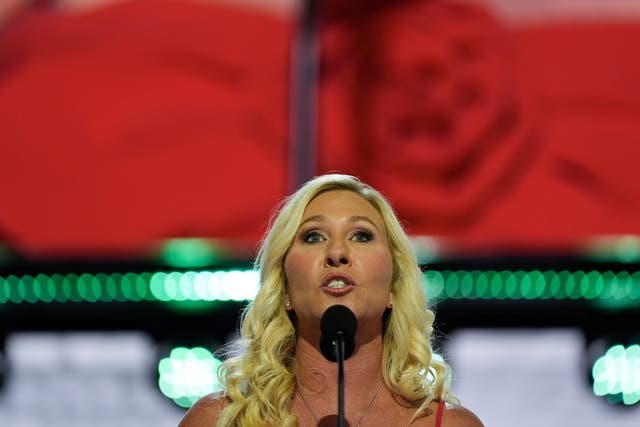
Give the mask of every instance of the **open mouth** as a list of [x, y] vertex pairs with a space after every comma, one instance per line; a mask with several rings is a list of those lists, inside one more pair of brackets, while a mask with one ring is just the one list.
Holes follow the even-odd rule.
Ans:
[[333, 279], [324, 287], [331, 289], [343, 289], [347, 287], [348, 286], [346, 282], [342, 279]]

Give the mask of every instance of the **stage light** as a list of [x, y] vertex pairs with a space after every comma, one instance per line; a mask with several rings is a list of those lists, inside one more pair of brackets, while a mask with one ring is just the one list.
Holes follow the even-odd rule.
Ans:
[[[0, 277], [0, 304], [68, 303], [73, 302], [91, 303], [102, 302], [132, 302], [149, 301], [179, 303], [185, 307], [191, 303], [200, 302], [251, 301], [259, 289], [259, 273], [252, 269], [237, 270], [145, 272], [139, 273], [58, 274], [48, 275], [44, 274]], [[433, 300], [449, 299], [520, 300], [584, 300], [604, 308], [613, 310], [640, 306], [640, 272], [620, 271], [532, 271], [426, 270], [424, 274], [426, 295]]]
[[526, 300], [547, 299], [562, 300], [566, 299], [577, 300], [587, 300], [613, 309], [640, 305], [640, 272], [585, 271], [525, 271], [521, 270], [515, 271], [473, 271], [459, 270], [455, 271], [445, 270], [440, 271], [428, 270], [423, 273], [426, 281], [425, 289], [430, 299], [469, 299]]
[[161, 248], [160, 258], [163, 263], [169, 266], [177, 268], [203, 268], [211, 265], [220, 259], [220, 249], [215, 246], [212, 242], [204, 239], [193, 238], [191, 239], [172, 239], [167, 241]]
[[619, 402], [629, 406], [640, 402], [640, 345], [636, 344], [626, 348], [622, 345], [616, 345], [608, 349], [604, 355], [597, 359], [592, 368], [593, 386], [594, 393], [598, 396], [605, 396], [611, 401]]
[[191, 348], [179, 347], [172, 350], [169, 357], [161, 359], [158, 365], [158, 371], [159, 375], [158, 384], [161, 392], [180, 406], [187, 408], [191, 406], [200, 398], [207, 394], [221, 390], [217, 377], [217, 370], [220, 365], [221, 361], [213, 356], [207, 349], [200, 347]]

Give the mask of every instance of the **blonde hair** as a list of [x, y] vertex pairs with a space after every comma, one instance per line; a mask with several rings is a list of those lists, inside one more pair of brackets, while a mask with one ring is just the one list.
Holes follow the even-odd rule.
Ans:
[[353, 176], [338, 174], [327, 174], [312, 179], [286, 199], [272, 220], [257, 257], [255, 265], [259, 269], [260, 288], [254, 300], [242, 314], [240, 342], [244, 348], [243, 354], [231, 357], [222, 364], [219, 376], [229, 402], [220, 414], [217, 426], [297, 426], [297, 417], [289, 410], [296, 388], [294, 361], [296, 342], [296, 330], [284, 307], [286, 279], [284, 269], [284, 260], [297, 232], [306, 206], [320, 193], [337, 189], [355, 192], [370, 202], [380, 213], [386, 226], [393, 260], [393, 308], [387, 320], [383, 341], [382, 371], [385, 384], [394, 394], [408, 405], [416, 408], [414, 418], [422, 413], [432, 399], [448, 399], [449, 368], [446, 363], [434, 359], [431, 344], [433, 313], [428, 307], [423, 288], [423, 277], [408, 238], [389, 203], [382, 194]]

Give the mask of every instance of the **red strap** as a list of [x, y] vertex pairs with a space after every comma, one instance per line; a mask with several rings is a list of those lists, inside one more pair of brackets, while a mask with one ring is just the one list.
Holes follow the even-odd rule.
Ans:
[[440, 400], [437, 413], [436, 426], [436, 427], [440, 427], [441, 426], [441, 422], [444, 409], [444, 406], [445, 402]]

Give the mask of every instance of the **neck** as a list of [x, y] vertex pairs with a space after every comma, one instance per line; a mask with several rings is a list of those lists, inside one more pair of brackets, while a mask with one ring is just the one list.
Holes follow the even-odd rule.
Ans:
[[[307, 418], [301, 425], [321, 424], [335, 416], [338, 403], [338, 364], [327, 360], [323, 357], [317, 345], [313, 345], [307, 340], [299, 336], [297, 346], [295, 359], [296, 363], [296, 375], [299, 387], [297, 395], [301, 398], [294, 398], [294, 406], [298, 403], [296, 412], [304, 418], [305, 414], [310, 414], [314, 420]], [[345, 417], [349, 420], [350, 425], [358, 426], [377, 397], [383, 386], [381, 369], [382, 357], [382, 336], [379, 335], [373, 339], [356, 346], [354, 353], [344, 364]]]
[[[317, 345], [312, 343], [299, 336], [296, 351], [296, 373], [298, 381], [304, 392], [324, 395], [326, 391], [330, 396], [335, 394], [337, 384], [338, 364], [327, 360], [323, 357]], [[354, 354], [344, 363], [345, 381], [345, 392], [353, 396], [366, 395], [378, 385], [382, 379], [381, 369], [382, 357], [382, 336], [381, 335], [361, 345], [357, 345]]]

